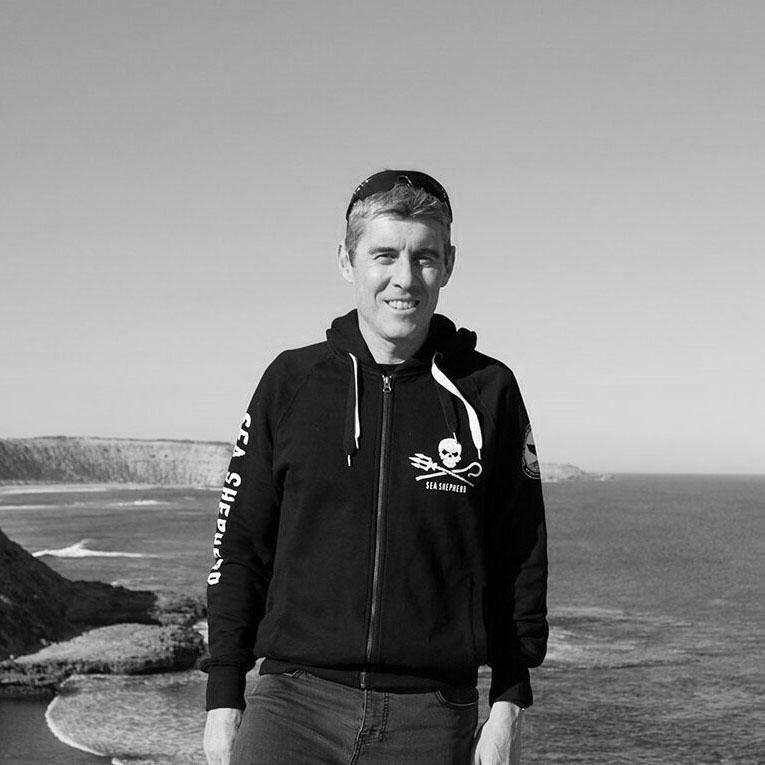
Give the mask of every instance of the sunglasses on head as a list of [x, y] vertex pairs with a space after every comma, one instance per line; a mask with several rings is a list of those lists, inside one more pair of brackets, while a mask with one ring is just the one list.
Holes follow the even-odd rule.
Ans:
[[450, 223], [452, 219], [452, 211], [448, 196], [442, 185], [432, 177], [419, 171], [401, 170], [385, 170], [367, 177], [354, 191], [346, 212], [346, 221], [355, 203], [374, 194], [391, 190], [398, 184], [405, 184], [422, 190], [436, 198], [446, 206]]

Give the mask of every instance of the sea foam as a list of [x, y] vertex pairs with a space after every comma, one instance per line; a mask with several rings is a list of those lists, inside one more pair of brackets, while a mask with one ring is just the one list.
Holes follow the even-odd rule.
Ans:
[[117, 551], [92, 550], [86, 547], [89, 539], [84, 539], [76, 543], [67, 547], [55, 549], [45, 549], [33, 553], [33, 557], [39, 557], [48, 556], [60, 558], [110, 557], [125, 557], [136, 558], [159, 557], [151, 554]]
[[113, 763], [130, 762], [187, 764], [206, 763], [202, 747], [202, 734], [205, 722], [204, 701], [205, 676], [198, 671], [193, 671], [145, 676], [74, 675], [63, 684], [60, 695], [53, 700], [46, 711], [46, 720], [50, 729], [59, 740], [76, 748], [96, 754], [110, 756]]

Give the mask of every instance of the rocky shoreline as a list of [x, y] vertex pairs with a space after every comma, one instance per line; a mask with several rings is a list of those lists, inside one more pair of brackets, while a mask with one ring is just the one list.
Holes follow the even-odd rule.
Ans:
[[32, 654], [0, 662], [0, 696], [7, 697], [30, 696], [52, 696], [64, 681], [73, 674], [109, 674], [134, 675], [186, 670], [194, 666], [204, 648], [202, 635], [191, 627], [175, 625], [167, 626], [126, 623], [90, 630], [70, 640], [52, 644]]
[[7, 697], [38, 695], [53, 695], [61, 683], [73, 673], [140, 674], [188, 669], [193, 666], [204, 650], [203, 637], [192, 627], [206, 615], [202, 599], [179, 594], [126, 589], [99, 582], [68, 580], [34, 557], [0, 531], [0, 696]]

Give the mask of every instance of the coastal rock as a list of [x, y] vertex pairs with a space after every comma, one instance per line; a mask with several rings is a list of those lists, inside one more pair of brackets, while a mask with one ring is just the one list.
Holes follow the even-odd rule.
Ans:
[[602, 481], [609, 480], [613, 477], [606, 474], [592, 473], [588, 473], [571, 464], [565, 463], [541, 463], [540, 467], [541, 471], [541, 478], [543, 482], [555, 483], [559, 482], [576, 480], [577, 481]]
[[0, 531], [0, 660], [11, 654], [37, 649], [43, 640], [54, 640], [63, 638], [71, 627], [67, 615], [73, 584], [30, 554]]
[[191, 628], [177, 625], [118, 624], [91, 630], [71, 640], [50, 645], [35, 653], [0, 663], [0, 692], [27, 689], [53, 689], [71, 674], [114, 674], [135, 675], [188, 669], [194, 665], [204, 647], [202, 636]]
[[169, 625], [173, 624], [189, 626], [206, 616], [205, 604], [201, 598], [170, 592], [158, 592], [138, 590], [132, 590], [95, 581], [74, 581], [69, 583], [72, 588], [73, 596], [66, 612], [67, 619], [76, 628], [100, 626], [130, 622]]
[[68, 580], [37, 559], [0, 531], [0, 659], [36, 651], [51, 641], [67, 640], [91, 628], [127, 622], [160, 625], [191, 625], [205, 616], [205, 607], [201, 599], [175, 593], [132, 590], [99, 582]]

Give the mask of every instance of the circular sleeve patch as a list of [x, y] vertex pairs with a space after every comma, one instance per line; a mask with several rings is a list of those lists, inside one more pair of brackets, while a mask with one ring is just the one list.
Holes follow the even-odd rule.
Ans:
[[538, 462], [537, 453], [530, 424], [528, 424], [526, 428], [522, 453], [522, 469], [524, 474], [531, 479], [540, 479], [541, 475], [540, 467]]

